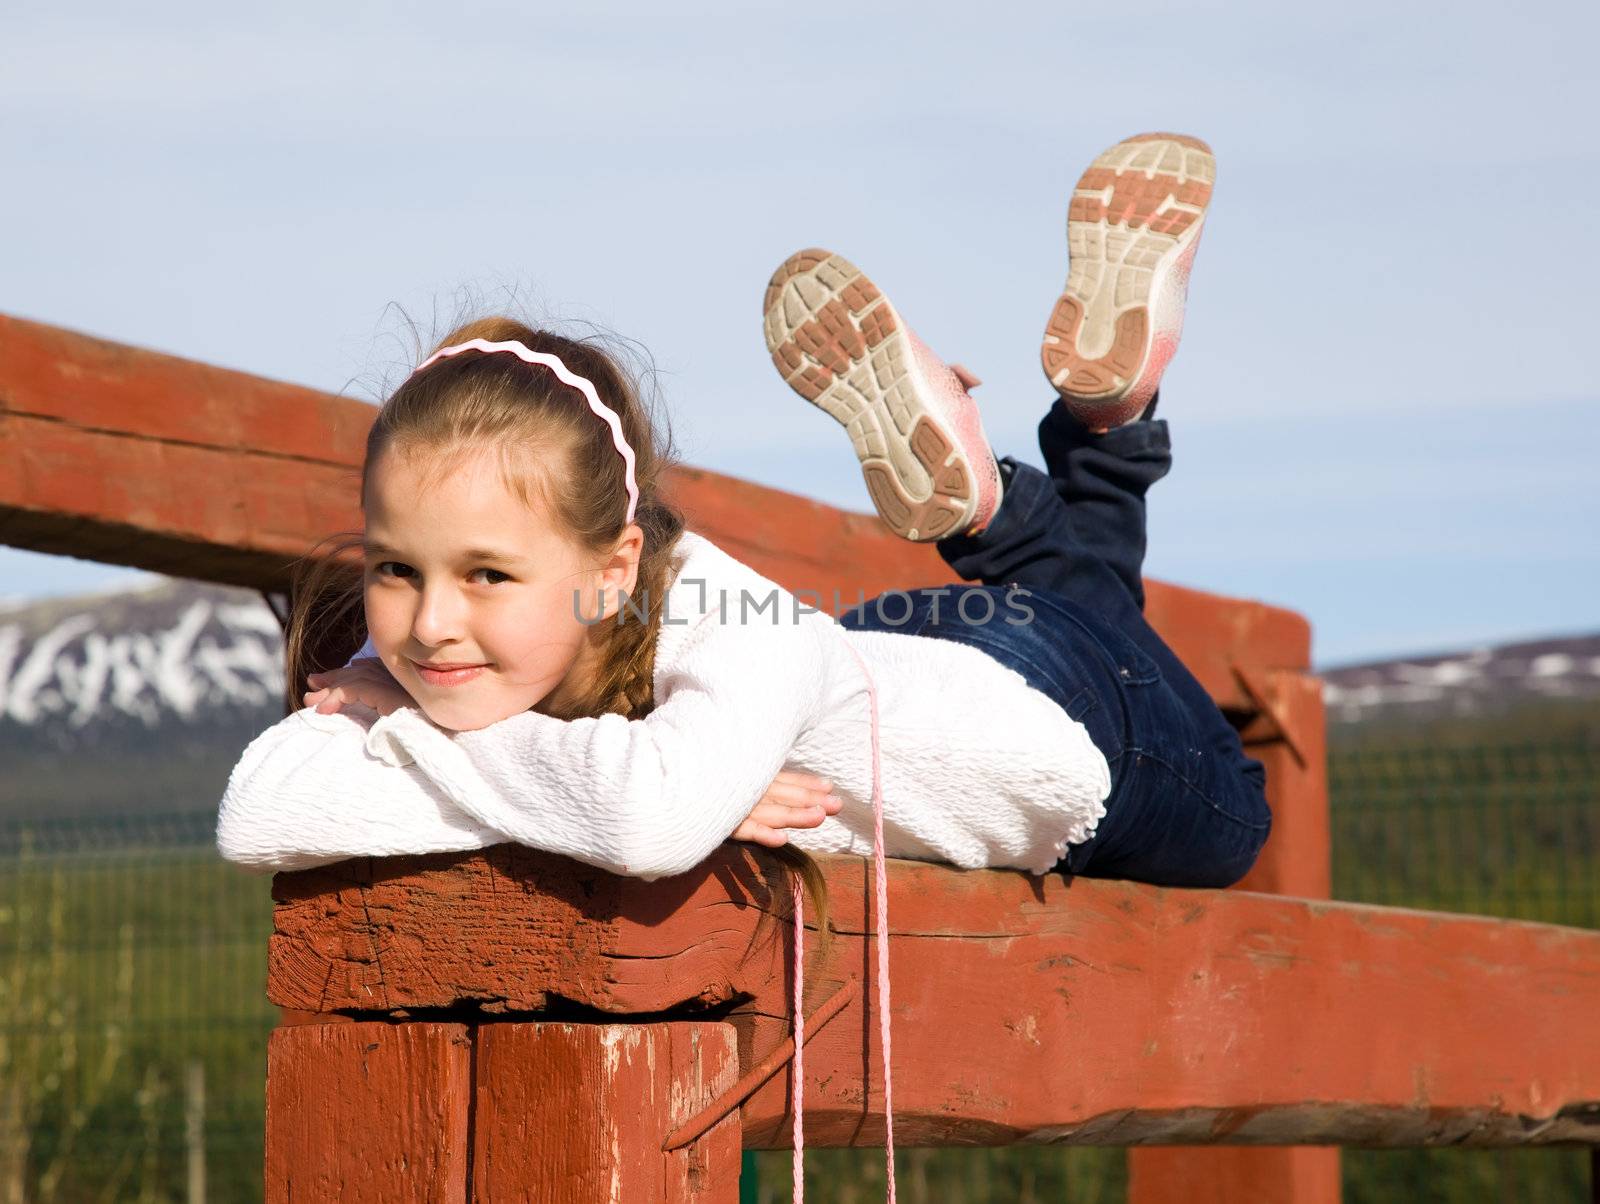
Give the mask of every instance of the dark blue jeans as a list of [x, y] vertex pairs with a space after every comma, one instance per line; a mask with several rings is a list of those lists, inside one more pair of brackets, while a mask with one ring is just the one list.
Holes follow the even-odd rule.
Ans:
[[1204, 690], [1144, 619], [1145, 493], [1172, 464], [1166, 421], [1138, 421], [1100, 435], [1089, 434], [1057, 400], [1039, 425], [1040, 445], [1049, 475], [1006, 457], [1001, 466], [1007, 477], [1001, 508], [984, 533], [941, 540], [937, 548], [958, 576], [981, 584], [909, 591], [909, 596], [875, 598], [840, 617], [846, 627], [918, 634], [973, 645], [1016, 671], [1083, 724], [1110, 764], [1112, 789], [1095, 836], [1070, 848], [1058, 869], [1089, 876], [1126, 878], [1163, 885], [1219, 887], [1238, 881], [1253, 864], [1271, 826], [1262, 765], [1245, 754], [1237, 734]]

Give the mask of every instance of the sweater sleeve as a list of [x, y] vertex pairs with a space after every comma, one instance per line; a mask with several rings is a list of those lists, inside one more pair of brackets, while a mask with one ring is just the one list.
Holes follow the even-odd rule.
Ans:
[[730, 836], [783, 766], [799, 735], [821, 710], [827, 684], [816, 624], [716, 623], [707, 619], [685, 637], [685, 647], [656, 685], [656, 709], [637, 721], [616, 714], [568, 721], [528, 711], [477, 731], [448, 733], [408, 708], [378, 720], [365, 740], [368, 752], [395, 767], [415, 767], [439, 791], [475, 821], [524, 844], [567, 855], [614, 872], [648, 878], [687, 872]]
[[216, 841], [222, 857], [252, 870], [267, 871], [304, 869], [356, 856], [377, 856], [468, 849], [504, 842], [508, 837], [472, 819], [413, 767], [393, 767], [369, 755], [364, 745], [373, 714], [363, 708], [325, 716], [309, 708], [291, 715], [260, 735], [247, 747], [231, 774], [219, 808]]

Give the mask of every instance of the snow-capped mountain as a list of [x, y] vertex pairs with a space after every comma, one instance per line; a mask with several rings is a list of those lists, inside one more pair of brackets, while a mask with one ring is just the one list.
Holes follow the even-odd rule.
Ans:
[[1322, 672], [1330, 721], [1361, 722], [1378, 717], [1426, 718], [1497, 713], [1534, 702], [1600, 700], [1600, 633], [1476, 648], [1465, 651], [1339, 667]]
[[170, 720], [202, 722], [208, 708], [258, 708], [282, 697], [283, 682], [280, 623], [264, 599], [247, 591], [175, 581], [160, 581], [141, 591], [39, 604], [0, 615], [0, 721], [60, 737], [112, 718], [128, 718], [152, 728]]
[[155, 578], [147, 586], [105, 594], [13, 605], [0, 611], [0, 815], [85, 813], [126, 809], [192, 810], [214, 807], [228, 769], [247, 740], [282, 715], [283, 673], [280, 623], [266, 600], [251, 591]]

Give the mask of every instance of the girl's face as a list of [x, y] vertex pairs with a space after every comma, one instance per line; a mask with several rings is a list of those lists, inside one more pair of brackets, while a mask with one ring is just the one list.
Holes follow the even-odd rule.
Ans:
[[617, 589], [633, 590], [640, 542], [632, 526], [612, 557], [594, 554], [569, 541], [546, 513], [530, 508], [504, 485], [501, 458], [484, 450], [462, 449], [441, 464], [389, 449], [370, 467], [366, 484], [364, 601], [369, 634], [383, 663], [434, 723], [451, 730], [475, 730], [540, 705], [573, 696], [595, 670], [598, 650], [579, 616], [594, 617], [601, 588], [607, 592], [607, 614], [615, 615]]

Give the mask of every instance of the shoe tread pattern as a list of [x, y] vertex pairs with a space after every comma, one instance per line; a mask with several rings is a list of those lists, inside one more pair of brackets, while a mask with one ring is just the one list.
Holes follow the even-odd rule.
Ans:
[[1215, 179], [1215, 161], [1204, 141], [1183, 135], [1147, 134], [1125, 140], [1101, 154], [1082, 175], [1068, 208], [1069, 277], [1051, 313], [1040, 352], [1045, 372], [1059, 391], [1081, 402], [1117, 403], [1140, 377], [1153, 341], [1151, 302], [1159, 268], [1183, 252], [1197, 236]]
[[946, 432], [929, 416], [917, 397], [911, 349], [898, 314], [872, 281], [846, 259], [822, 250], [804, 250], [788, 258], [773, 275], [764, 296], [764, 334], [775, 367], [791, 388], [845, 426], [861, 465], [868, 492], [884, 522], [905, 538], [931, 542], [965, 527], [976, 509], [976, 488], [969, 466]]

